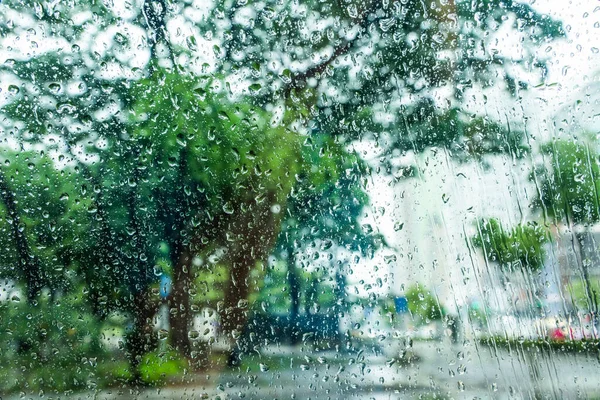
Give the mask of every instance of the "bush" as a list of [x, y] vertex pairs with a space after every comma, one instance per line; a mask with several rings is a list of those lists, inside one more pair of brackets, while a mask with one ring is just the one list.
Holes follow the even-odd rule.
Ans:
[[509, 270], [516, 268], [524, 268], [534, 272], [540, 270], [543, 266], [545, 254], [544, 245], [549, 239], [547, 231], [540, 226], [532, 222], [525, 224], [519, 224], [509, 231], [505, 230], [497, 219], [490, 219], [481, 222], [479, 233], [474, 237], [473, 241], [476, 246], [485, 250], [486, 257], [490, 261], [499, 263], [502, 268]]
[[148, 353], [144, 356], [140, 365], [140, 371], [142, 380], [147, 384], [152, 385], [162, 385], [172, 379], [182, 375], [184, 370], [188, 365], [186, 360], [178, 352], [172, 351], [160, 352], [156, 351], [154, 352]]
[[435, 321], [441, 320], [444, 313], [443, 309], [431, 292], [419, 284], [415, 284], [406, 289], [406, 296], [410, 313], [416, 318], [418, 323], [422, 323], [426, 324]]
[[39, 300], [30, 304], [15, 295], [7, 301], [0, 304], [0, 347], [2, 351], [2, 363], [0, 363], [0, 376], [4, 377], [0, 382], [0, 393], [9, 393], [17, 390], [30, 391], [41, 390], [62, 393], [68, 390], [77, 390], [90, 389], [99, 385], [103, 386], [113, 381], [112, 375], [98, 374], [98, 364], [111, 363], [108, 352], [103, 349], [100, 342], [101, 324], [85, 305], [84, 301], [78, 295], [58, 296], [41, 295]]

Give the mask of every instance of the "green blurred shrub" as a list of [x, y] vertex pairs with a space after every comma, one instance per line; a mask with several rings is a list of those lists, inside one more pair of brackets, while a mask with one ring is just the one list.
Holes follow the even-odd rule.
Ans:
[[178, 352], [172, 351], [162, 351], [164, 352], [154, 351], [156, 352], [147, 353], [143, 358], [140, 366], [141, 378], [146, 384], [153, 385], [162, 385], [175, 378], [182, 375], [188, 364], [186, 360]]
[[412, 285], [407, 289], [405, 293], [408, 303], [408, 307], [410, 312], [418, 324], [427, 324], [433, 321], [441, 320], [443, 315], [445, 314], [444, 310], [432, 293], [421, 284], [417, 283], [417, 284]]
[[38, 301], [28, 304], [19, 294], [11, 294], [8, 300], [0, 303], [0, 349], [2, 349], [2, 363], [0, 363], [0, 393], [8, 393], [18, 391], [46, 391], [64, 394], [68, 390], [89, 390], [99, 386], [109, 386], [129, 377], [125, 360], [111, 359], [109, 353], [101, 344], [101, 323], [93, 316], [82, 295], [72, 294], [67, 296], [53, 295], [47, 293], [39, 297]]
[[499, 263], [502, 268], [510, 271], [516, 268], [524, 268], [533, 272], [542, 270], [545, 256], [544, 244], [549, 240], [548, 232], [542, 227], [533, 222], [529, 222], [526, 224], [519, 224], [509, 231], [505, 230], [497, 219], [492, 218], [481, 222], [479, 226], [479, 232], [473, 239], [473, 243], [478, 247], [484, 250], [485, 257], [490, 261]]
[[469, 320], [473, 323], [480, 327], [487, 325], [488, 315], [486, 310], [476, 303], [468, 306], [468, 312]]

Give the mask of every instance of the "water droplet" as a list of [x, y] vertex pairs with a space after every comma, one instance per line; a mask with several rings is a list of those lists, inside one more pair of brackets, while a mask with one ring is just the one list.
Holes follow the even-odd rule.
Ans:
[[61, 89], [61, 85], [59, 83], [53, 82], [48, 85], [49, 90], [54, 94], [58, 94], [59, 93]]
[[233, 205], [229, 202], [228, 202], [223, 205], [223, 210], [225, 213], [230, 215], [234, 213], [235, 211]]
[[120, 33], [116, 33], [114, 37], [115, 40], [118, 44], [123, 45], [127, 43], [127, 37]]
[[352, 18], [357, 18], [358, 16], [358, 11], [356, 5], [353, 4], [347, 7], [347, 9], [348, 15]]
[[194, 90], [194, 94], [202, 101], [204, 101], [206, 98], [207, 93], [205, 88], [199, 87], [195, 89]]
[[260, 84], [256, 83], [253, 84], [249, 86], [249, 90], [251, 94], [255, 95], [259, 93], [262, 87]]
[[169, 332], [168, 331], [164, 329], [160, 329], [157, 334], [159, 340], [166, 340], [168, 338], [169, 334]]
[[192, 51], [197, 51], [198, 47], [197, 46], [197, 42], [195, 36], [190, 36], [186, 38], [186, 44], [188, 48]]

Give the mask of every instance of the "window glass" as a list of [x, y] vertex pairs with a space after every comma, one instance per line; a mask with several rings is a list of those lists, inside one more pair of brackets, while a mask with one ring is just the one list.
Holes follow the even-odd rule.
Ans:
[[599, 84], [600, 7], [593, 1], [439, 0], [101, 0], [29, 1], [5, 0], [0, 3], [0, 371], [1, 398], [308, 398], [312, 399], [471, 398], [599, 398], [600, 195]]

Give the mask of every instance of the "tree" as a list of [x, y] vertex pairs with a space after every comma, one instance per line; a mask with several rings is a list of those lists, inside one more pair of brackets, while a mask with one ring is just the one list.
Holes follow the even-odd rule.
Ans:
[[[17, 55], [2, 67], [2, 73], [19, 82], [10, 87], [10, 103], [2, 109], [4, 129], [21, 147], [41, 149], [66, 159], [74, 172], [71, 182], [87, 203], [86, 217], [92, 218], [87, 249], [70, 259], [88, 285], [90, 301], [100, 318], [116, 308], [130, 311], [135, 327], [131, 336], [133, 364], [151, 346], [149, 320], [157, 307], [149, 289], [155, 283], [154, 266], [159, 259], [168, 259], [174, 273], [171, 304], [172, 343], [182, 352], [191, 355], [187, 331], [190, 319], [189, 294], [194, 256], [215, 247], [226, 246], [229, 279], [221, 310], [223, 332], [233, 340], [245, 319], [250, 271], [273, 250], [290, 194], [303, 173], [314, 173], [301, 157], [300, 144], [314, 139], [315, 133], [329, 136], [342, 155], [353, 142], [372, 139], [384, 148], [387, 159], [410, 151], [419, 153], [430, 147], [444, 147], [459, 161], [482, 158], [487, 154], [507, 153], [519, 158], [523, 153], [522, 134], [486, 117], [470, 115], [462, 104], [468, 86], [493, 86], [496, 74], [505, 80], [507, 90], [515, 95], [527, 85], [509, 70], [544, 70], [544, 64], [529, 51], [563, 34], [559, 23], [534, 11], [530, 6], [511, 1], [434, 3], [425, 8], [419, 0], [393, 6], [384, 1], [356, 2], [264, 3], [216, 2], [210, 17], [193, 28], [212, 35], [218, 60], [211, 74], [195, 72], [191, 60], [198, 41], [192, 34], [186, 40], [188, 50], [174, 44], [166, 26], [188, 4], [163, 1], [145, 2], [140, 10], [129, 9], [127, 17], [102, 3], [74, 0], [35, 7], [33, 13], [19, 1], [4, 1], [0, 6], [9, 15], [19, 12], [33, 16], [18, 23], [7, 18], [0, 23], [3, 37], [12, 38], [33, 25], [60, 43], [61, 49]], [[493, 40], [488, 33], [500, 30], [507, 14], [514, 18], [516, 30], [522, 30], [524, 52], [519, 60], [481, 51]], [[231, 81], [237, 79], [249, 84], [249, 97], [232, 92]], [[105, 49], [96, 50], [99, 31], [111, 34]], [[32, 296], [48, 283], [29, 279]], [[32, 252], [32, 244], [19, 245], [22, 260]], [[280, 106], [284, 109], [280, 117], [260, 109]], [[438, 89], [449, 88], [451, 93], [439, 105]], [[244, 6], [255, 12], [255, 18], [239, 18]], [[35, 261], [20, 264], [24, 271], [37, 269]], [[4, 195], [5, 206], [10, 209], [11, 195]], [[26, 236], [12, 233], [20, 244]], [[17, 213], [8, 210], [17, 224]], [[148, 53], [148, 63], [139, 62]]]
[[536, 306], [541, 303], [536, 287], [535, 274], [542, 271], [546, 258], [546, 251], [545, 246], [549, 240], [549, 235], [547, 229], [533, 221], [518, 224], [509, 230], [504, 228], [499, 220], [491, 218], [491, 219], [479, 221], [477, 226], [478, 232], [473, 239], [473, 244], [480, 249], [487, 260], [497, 265], [505, 278], [514, 273], [519, 273], [526, 283], [524, 289], [529, 293], [532, 300], [535, 298], [539, 302]]
[[[285, 98], [289, 108], [308, 98], [308, 113], [303, 120], [345, 143], [360, 139], [373, 139], [384, 145], [385, 156], [412, 151], [418, 154], [429, 147], [444, 147], [458, 160], [477, 159], [491, 153], [508, 153], [518, 157], [523, 153], [522, 134], [486, 117], [474, 116], [463, 107], [465, 95], [471, 87], [487, 88], [499, 83], [497, 77], [502, 80], [507, 91], [515, 96], [529, 84], [521, 79], [524, 71], [545, 71], [545, 60], [534, 57], [532, 49], [565, 34], [560, 23], [537, 12], [529, 5], [514, 1], [434, 1], [427, 4], [419, 1], [389, 2], [377, 0], [339, 2], [335, 1], [311, 2], [300, 5], [293, 1], [274, 1], [242, 3], [230, 1], [218, 3], [199, 28], [222, 41], [217, 50], [222, 61], [217, 67], [226, 74], [237, 74], [249, 80], [261, 104], [276, 103]], [[504, 55], [501, 51], [485, 51], [493, 46], [494, 34], [508, 24], [522, 35], [523, 50], [518, 57]], [[450, 95], [438, 94], [445, 87]], [[239, 16], [249, 12], [253, 17], [245, 18]], [[386, 117], [383, 123], [377, 117], [382, 115]]]
[[[598, 306], [598, 296], [590, 279], [588, 267], [588, 262], [584, 260], [584, 252], [582, 244], [585, 240], [586, 232], [589, 226], [600, 222], [600, 213], [598, 193], [600, 186], [600, 178], [599, 157], [593, 143], [589, 143], [585, 140], [555, 140], [542, 146], [541, 151], [548, 158], [546, 163], [541, 163], [535, 167], [531, 177], [538, 187], [538, 195], [533, 203], [534, 207], [542, 213], [545, 220], [549, 219], [556, 225], [565, 223], [572, 232], [572, 240], [578, 265], [580, 266], [588, 305], [592, 315], [593, 326], [597, 326]], [[585, 138], [586, 134], [580, 135]]]
[[547, 158], [550, 168], [545, 163], [538, 165], [531, 178], [539, 187], [538, 197], [534, 200], [534, 206], [543, 212], [545, 218], [558, 222], [566, 222], [569, 226], [576, 225], [588, 225], [596, 223], [600, 220], [598, 197], [600, 169], [598, 165], [598, 155], [594, 147], [585, 141], [578, 141], [556, 140], [542, 146], [541, 151]]
[[479, 233], [473, 238], [473, 243], [482, 250], [489, 261], [498, 263], [502, 269], [509, 272], [521, 269], [530, 272], [538, 272], [543, 268], [545, 256], [544, 244], [548, 242], [548, 235], [545, 229], [541, 226], [532, 222], [525, 224], [519, 224], [507, 232], [498, 220], [492, 218], [487, 220], [481, 221], [478, 225]]
[[[142, 154], [146, 154], [141, 162], [153, 178], [146, 190], [158, 200], [156, 217], [164, 224], [167, 234], [161, 237], [168, 242], [175, 286], [192, 280], [177, 275], [178, 270], [191, 276], [191, 257], [201, 251], [202, 246], [226, 245], [231, 277], [229, 286], [225, 293], [222, 318], [222, 328], [229, 333], [239, 328], [239, 302], [246, 299], [250, 289], [245, 281], [255, 262], [264, 259], [269, 252], [278, 232], [280, 213], [276, 208], [284, 206], [295, 177], [303, 169], [299, 151], [299, 136], [285, 127], [271, 127], [269, 114], [240, 100], [231, 105], [225, 97], [210, 93], [210, 88], [199, 88], [194, 80], [184, 78], [179, 74], [170, 74], [158, 78], [162, 83], [140, 82], [134, 115], [145, 116], [141, 124], [137, 123], [135, 148]], [[173, 246], [197, 246], [182, 260], [182, 252]], [[173, 119], [172, 110], [174, 98], [180, 110]], [[177, 308], [189, 309], [189, 304], [173, 301]], [[190, 290], [174, 287], [173, 294]], [[125, 175], [115, 168], [119, 177]], [[275, 142], [279, 143], [277, 147], [270, 146]]]
[[420, 284], [415, 284], [406, 289], [406, 297], [411, 315], [416, 318], [419, 324], [426, 324], [434, 321], [441, 320], [444, 314], [444, 310], [437, 299], [430, 291]]
[[275, 254], [281, 254], [287, 265], [287, 276], [290, 301], [289, 315], [292, 326], [295, 326], [300, 308], [300, 299], [302, 287], [301, 280], [297, 268], [297, 256], [306, 246], [317, 245], [325, 252], [334, 252], [341, 248], [354, 252], [358, 252], [365, 256], [374, 254], [385, 242], [382, 236], [363, 226], [360, 221], [364, 208], [368, 203], [368, 198], [364, 190], [363, 183], [360, 178], [367, 167], [363, 161], [354, 154], [348, 152], [328, 135], [323, 134], [319, 135], [313, 134], [311, 141], [304, 149], [304, 157], [308, 165], [319, 166], [317, 175], [311, 180], [302, 179], [300, 184], [295, 187], [288, 200], [287, 216], [282, 224], [282, 229], [275, 248]]

